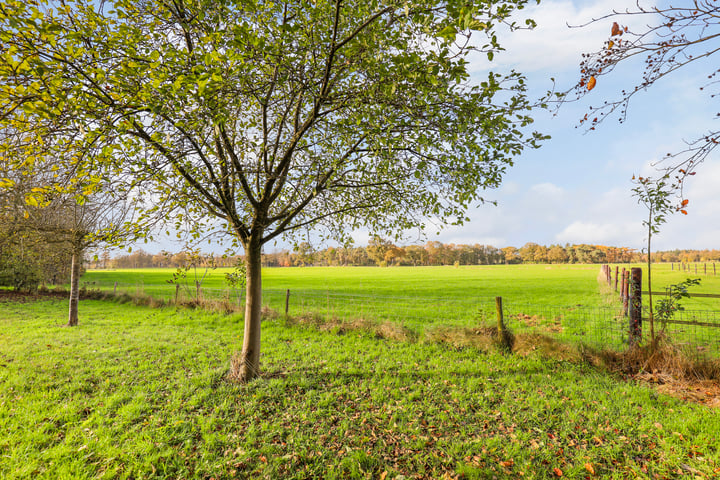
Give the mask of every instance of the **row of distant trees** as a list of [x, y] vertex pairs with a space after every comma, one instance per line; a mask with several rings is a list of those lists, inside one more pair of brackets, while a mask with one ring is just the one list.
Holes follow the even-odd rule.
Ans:
[[[646, 255], [631, 248], [584, 244], [576, 245], [556, 245], [545, 246], [530, 242], [519, 248], [510, 246], [502, 248], [478, 244], [444, 244], [438, 241], [427, 242], [423, 245], [398, 246], [391, 242], [380, 238], [373, 238], [366, 247], [330, 247], [315, 250], [309, 243], [302, 243], [292, 250], [287, 249], [263, 254], [263, 265], [267, 267], [316, 266], [397, 266], [466, 265], [480, 265], [544, 263], [552, 264], [571, 263], [631, 263], [644, 261]], [[183, 267], [194, 263], [200, 266], [212, 265], [229, 267], [236, 265], [243, 259], [239, 256], [217, 256], [199, 255], [188, 252], [151, 254], [140, 249], [129, 254], [111, 257], [109, 252], [104, 252], [89, 264], [93, 268], [124, 268]], [[720, 250], [673, 250], [654, 254], [654, 261], [677, 262], [720, 261]]]

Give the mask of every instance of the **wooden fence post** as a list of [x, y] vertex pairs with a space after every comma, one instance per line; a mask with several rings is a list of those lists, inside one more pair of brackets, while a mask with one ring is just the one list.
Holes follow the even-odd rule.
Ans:
[[626, 269], [623, 274], [623, 286], [622, 290], [623, 310], [623, 314], [626, 318], [628, 316], [629, 300], [629, 276], [630, 272]]
[[631, 347], [638, 345], [642, 338], [642, 299], [641, 295], [642, 277], [642, 268], [631, 268], [631, 275], [630, 284], [629, 321], [629, 343]]
[[179, 295], [180, 285], [178, 284], [176, 284], [175, 295], [175, 304], [179, 303], [178, 302], [178, 299]]
[[504, 329], [504, 322], [502, 302], [502, 297], [498, 297], [495, 298], [497, 317], [497, 324], [498, 334], [501, 335]]
[[616, 266], [615, 273], [615, 280], [614, 289], [616, 293], [618, 290], [618, 286], [619, 266]]
[[671, 271], [674, 271], [674, 263], [671, 262]]
[[118, 294], [117, 293], [117, 288], [118, 284], [117, 280], [114, 284], [113, 296], [114, 295]]
[[697, 274], [697, 263], [694, 263], [694, 266], [695, 274]]
[[290, 289], [287, 289], [286, 293], [285, 306], [285, 316], [288, 317], [289, 307]]
[[704, 274], [707, 275], [707, 263], [704, 263]]
[[501, 347], [508, 352], [512, 351], [512, 345], [513, 341], [511, 336], [507, 330], [504, 324], [504, 318], [502, 301], [502, 297], [497, 296], [495, 299], [497, 315], [497, 323], [498, 335], [500, 342]]

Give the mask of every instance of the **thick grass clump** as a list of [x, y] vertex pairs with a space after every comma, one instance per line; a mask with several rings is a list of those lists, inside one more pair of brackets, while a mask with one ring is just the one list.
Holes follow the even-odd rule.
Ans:
[[90, 300], [83, 302], [80, 326], [61, 329], [67, 302], [49, 299], [28, 303], [0, 300], [0, 468], [0, 478], [290, 478], [559, 478], [673, 478], [685, 475], [708, 479], [720, 474], [720, 453], [717, 440], [720, 416], [716, 410], [682, 401], [579, 363], [544, 358], [531, 349], [526, 356], [502, 354], [497, 350], [409, 335], [396, 327], [359, 325], [355, 328], [313, 320], [272, 318], [263, 322], [263, 378], [243, 386], [226, 380], [230, 358], [242, 343], [240, 317], [197, 310], [147, 307]]

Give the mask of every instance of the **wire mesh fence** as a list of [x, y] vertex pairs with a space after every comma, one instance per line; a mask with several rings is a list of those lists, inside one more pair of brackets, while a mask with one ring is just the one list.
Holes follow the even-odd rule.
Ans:
[[628, 345], [629, 324], [620, 308], [611, 307], [577, 306], [551, 306], [514, 302], [510, 299], [504, 299], [504, 314], [508, 327], [515, 333], [536, 332], [574, 343], [581, 343], [599, 348], [620, 349]]
[[[495, 297], [447, 297], [387, 296], [311, 290], [264, 289], [263, 294], [263, 305], [281, 315], [296, 317], [304, 315], [317, 315], [330, 319], [343, 321], [368, 320], [378, 322], [391, 322], [413, 330], [419, 334], [436, 327], [456, 327], [471, 328], [495, 323], [497, 315]], [[503, 298], [503, 314], [505, 325], [515, 333], [540, 333], [560, 340], [616, 350], [626, 349], [628, 345], [629, 321], [621, 305], [601, 307], [580, 305], [560, 306], [526, 303], [509, 298]], [[678, 311], [672, 319], [666, 322], [655, 322], [655, 331], [672, 339], [673, 343], [690, 353], [700, 356], [720, 357], [720, 311]], [[113, 285], [89, 285], [85, 287], [112, 291], [118, 295], [146, 295], [168, 303], [207, 302], [213, 301], [236, 306], [236, 310], [241, 312], [244, 299], [242, 290], [228, 289], [194, 288], [186, 285], [115, 284]], [[649, 338], [651, 328], [645, 318], [642, 327], [643, 338]]]
[[655, 328], [672, 339], [673, 343], [689, 353], [704, 356], [720, 357], [720, 312], [710, 311], [684, 310], [675, 313], [673, 317], [666, 322], [658, 322]]

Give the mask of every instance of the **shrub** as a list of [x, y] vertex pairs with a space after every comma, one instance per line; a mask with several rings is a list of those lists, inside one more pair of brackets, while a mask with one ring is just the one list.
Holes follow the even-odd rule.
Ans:
[[37, 265], [33, 262], [16, 258], [8, 259], [10, 258], [0, 259], [0, 286], [9, 286], [19, 291], [36, 291], [41, 281], [41, 272]]

